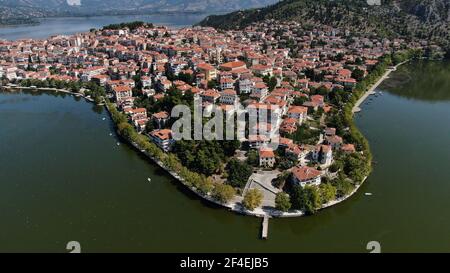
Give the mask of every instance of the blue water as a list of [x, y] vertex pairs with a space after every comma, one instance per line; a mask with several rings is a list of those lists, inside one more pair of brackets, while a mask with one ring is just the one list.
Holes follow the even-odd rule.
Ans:
[[55, 18], [46, 18], [38, 20], [41, 23], [34, 25], [25, 25], [0, 27], [0, 39], [14, 40], [30, 38], [37, 39], [43, 39], [53, 35], [61, 34], [65, 34], [65, 35], [88, 31], [92, 28], [100, 28], [109, 24], [136, 21], [141, 21], [153, 23], [159, 25], [165, 25], [171, 27], [183, 27], [190, 26], [202, 20], [208, 14], [189, 14], [182, 13], [178, 14], [164, 14], [142, 15], [105, 16], [79, 17]]

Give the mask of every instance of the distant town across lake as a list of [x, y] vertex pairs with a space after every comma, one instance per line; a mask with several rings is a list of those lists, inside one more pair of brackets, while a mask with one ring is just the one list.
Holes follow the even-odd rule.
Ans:
[[201, 13], [162, 13], [164, 14], [140, 15], [101, 16], [83, 17], [48, 18], [39, 19], [39, 24], [28, 25], [8, 26], [0, 27], [0, 39], [14, 40], [31, 38], [34, 39], [39, 39], [46, 38], [53, 35], [57, 35], [61, 34], [66, 35], [88, 31], [93, 28], [100, 28], [106, 25], [125, 22], [138, 21], [150, 22], [159, 25], [165, 25], [171, 27], [183, 27], [190, 26], [200, 21], [209, 14]]

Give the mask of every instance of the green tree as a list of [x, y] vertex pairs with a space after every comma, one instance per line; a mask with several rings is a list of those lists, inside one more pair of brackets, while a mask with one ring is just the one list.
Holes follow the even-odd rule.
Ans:
[[291, 174], [290, 172], [286, 171], [283, 172], [277, 176], [277, 178], [273, 180], [272, 184], [273, 186], [278, 188], [281, 189], [284, 187], [286, 182], [289, 178]]
[[334, 173], [342, 169], [343, 167], [343, 163], [341, 161], [337, 160], [335, 160], [333, 164], [330, 166], [329, 171], [333, 173]]
[[149, 133], [153, 131], [154, 129], [155, 131], [154, 121], [151, 119], [149, 119], [146, 124], [145, 129], [147, 133]]
[[218, 82], [215, 80], [210, 80], [207, 85], [209, 89], [212, 89], [217, 87], [218, 86]]
[[222, 203], [225, 204], [231, 201], [236, 194], [236, 190], [232, 187], [229, 185], [221, 184], [217, 184], [212, 191], [212, 194], [213, 198]]
[[251, 189], [247, 191], [244, 197], [243, 202], [244, 207], [249, 210], [253, 210], [262, 204], [263, 196], [263, 195], [260, 190], [256, 189]]
[[256, 167], [257, 166], [259, 166], [259, 157], [258, 152], [254, 150], [250, 150], [247, 155], [247, 162], [248, 164]]
[[197, 186], [198, 190], [202, 193], [204, 194], [208, 194], [210, 192], [214, 189], [214, 185], [212, 179], [208, 177], [202, 177], [199, 182]]
[[335, 199], [336, 197], [337, 192], [336, 188], [332, 185], [328, 183], [323, 183], [319, 186], [319, 190], [322, 204], [325, 204]]
[[289, 195], [283, 192], [279, 192], [276, 196], [275, 201], [275, 205], [276, 209], [277, 209], [284, 212], [288, 211], [291, 208], [292, 204], [291, 204]]
[[274, 76], [271, 77], [267, 75], [263, 79], [264, 81], [267, 85], [269, 89], [269, 91], [270, 91], [274, 90], [278, 83], [278, 81], [276, 77]]
[[315, 213], [321, 206], [321, 201], [320, 194], [317, 188], [318, 187], [310, 186], [303, 187], [299, 186], [295, 186], [293, 190], [292, 201], [293, 208], [304, 211], [305, 213], [310, 215]]
[[333, 183], [336, 189], [336, 196], [337, 198], [341, 198], [346, 196], [351, 193], [354, 188], [354, 187], [348, 179], [342, 178], [336, 179], [338, 180], [333, 181]]
[[446, 60], [450, 60], [450, 45], [448, 48], [447, 46], [444, 57]]
[[368, 165], [367, 161], [362, 154], [358, 153], [351, 153], [353, 154], [346, 155], [344, 158], [344, 165], [343, 169], [345, 174], [351, 179], [352, 179], [354, 183], [360, 183], [369, 172], [370, 171], [370, 167]]
[[293, 105], [298, 106], [302, 106], [308, 99], [307, 97], [299, 96], [300, 97], [296, 97], [293, 102]]
[[252, 167], [245, 162], [242, 162], [236, 159], [232, 159], [228, 164], [226, 169], [228, 173], [228, 180], [229, 184], [235, 187], [243, 188], [246, 184], [248, 180], [248, 179], [252, 173]]
[[364, 78], [364, 74], [366, 73], [362, 70], [358, 68], [356, 68], [352, 73], [352, 78], [356, 79], [358, 81], [362, 81]]
[[359, 57], [358, 56], [355, 60], [355, 64], [358, 65], [363, 65], [364, 64], [363, 60]]
[[182, 81], [183, 81], [188, 84], [192, 84], [194, 82], [194, 78], [192, 74], [186, 73], [181, 72], [178, 76], [178, 79]]

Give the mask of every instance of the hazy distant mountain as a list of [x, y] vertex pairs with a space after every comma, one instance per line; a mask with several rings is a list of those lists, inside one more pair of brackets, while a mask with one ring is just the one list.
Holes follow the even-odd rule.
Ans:
[[204, 11], [230, 11], [240, 9], [245, 9], [255, 7], [260, 7], [275, 3], [278, 0], [130, 0], [126, 1], [120, 0], [81, 0], [81, 9], [92, 8], [110, 9], [119, 10], [149, 9], [159, 11], [180, 11], [187, 12], [191, 11], [195, 12]]
[[141, 14], [159, 12], [227, 12], [242, 9], [267, 6], [279, 0], [0, 0], [0, 22], [9, 19], [22, 19], [46, 16], [69, 15], [124, 14], [130, 13], [133, 14]]

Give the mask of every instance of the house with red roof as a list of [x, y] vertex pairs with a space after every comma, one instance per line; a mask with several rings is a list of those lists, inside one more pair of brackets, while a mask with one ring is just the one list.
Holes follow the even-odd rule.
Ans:
[[257, 82], [252, 88], [252, 90], [251, 97], [256, 99], [259, 101], [263, 101], [263, 100], [267, 95], [269, 90], [268, 89], [267, 85], [263, 82]]
[[222, 79], [222, 76], [219, 82], [221, 90], [231, 89], [235, 89], [234, 88], [235, 81], [231, 78], [223, 77]]
[[160, 129], [152, 131], [149, 135], [149, 136], [154, 143], [164, 151], [166, 152], [170, 151], [172, 147], [175, 142], [172, 135], [172, 131], [169, 129]]
[[301, 124], [302, 124], [305, 119], [307, 118], [308, 108], [303, 106], [291, 106], [288, 110], [287, 114], [288, 118], [296, 119], [300, 125]]
[[157, 126], [157, 127], [161, 129], [162, 128], [166, 125], [170, 118], [170, 117], [169, 113], [165, 111], [161, 111], [161, 112], [154, 113], [151, 118], [153, 121]]
[[113, 91], [117, 102], [121, 102], [132, 97], [132, 91], [131, 87], [124, 85], [118, 85], [113, 87]]
[[233, 61], [231, 62], [225, 63], [220, 65], [219, 68], [219, 69], [224, 71], [235, 72], [240, 70], [247, 69], [246, 63], [241, 61]]
[[206, 80], [209, 81], [217, 78], [217, 71], [215, 67], [210, 64], [206, 63], [202, 63], [197, 65], [197, 70], [198, 68], [199, 73], [204, 74]]
[[343, 144], [343, 140], [342, 137], [335, 135], [331, 136], [325, 136], [325, 142], [330, 145], [334, 150], [338, 150], [341, 146]]
[[296, 132], [298, 128], [298, 126], [297, 128], [298, 120], [293, 118], [285, 118], [282, 122], [279, 129], [280, 132], [286, 134], [292, 134]]
[[314, 168], [305, 166], [297, 166], [292, 169], [292, 176], [291, 180], [293, 184], [299, 186], [303, 187], [308, 186], [317, 186], [321, 184], [321, 182], [322, 172]]
[[200, 94], [201, 98], [202, 98], [203, 102], [208, 102], [212, 104], [215, 104], [218, 99], [219, 99], [221, 95], [217, 90], [213, 89], [209, 89]]
[[270, 138], [268, 136], [264, 135], [261, 135], [256, 134], [252, 135], [249, 135], [247, 140], [249, 144], [250, 148], [257, 149], [266, 145], [270, 142]]
[[232, 89], [227, 89], [220, 93], [220, 98], [219, 102], [223, 104], [230, 105], [236, 105], [236, 104], [238, 101], [238, 97], [236, 91]]
[[262, 167], [269, 167], [271, 168], [275, 166], [276, 160], [275, 154], [273, 150], [268, 148], [260, 148], [259, 153], [259, 165]]
[[299, 161], [301, 161], [305, 159], [309, 152], [302, 148], [302, 146], [295, 144], [290, 144], [285, 150], [286, 157], [287, 156], [291, 156]]
[[314, 161], [319, 163], [319, 164], [328, 166], [332, 164], [333, 159], [332, 148], [330, 145], [317, 145], [312, 153], [312, 158]]

